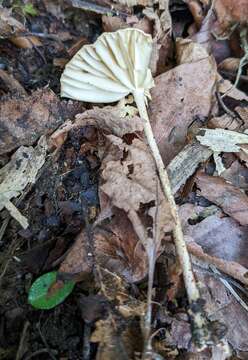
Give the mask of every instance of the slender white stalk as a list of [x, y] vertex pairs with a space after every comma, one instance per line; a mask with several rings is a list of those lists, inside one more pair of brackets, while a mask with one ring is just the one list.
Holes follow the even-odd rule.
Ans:
[[[149, 146], [153, 155], [157, 168], [161, 184], [162, 190], [169, 203], [172, 215], [174, 219], [175, 223], [174, 231], [173, 232], [176, 249], [183, 272], [184, 280], [189, 302], [191, 304], [201, 298], [197, 287], [192, 268], [190, 257], [184, 240], [182, 228], [175, 201], [171, 189], [169, 178], [158, 148], [151, 126], [148, 115], [145, 102], [145, 97], [143, 91], [135, 91], [133, 95], [141, 117], [144, 121], [144, 132]], [[204, 318], [198, 315], [195, 317], [196, 325], [197, 327], [202, 328], [205, 322]]]

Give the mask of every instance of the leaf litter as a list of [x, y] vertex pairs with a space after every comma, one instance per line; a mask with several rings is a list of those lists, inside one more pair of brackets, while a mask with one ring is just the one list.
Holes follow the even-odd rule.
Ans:
[[[59, 329], [60, 339], [51, 334], [49, 319], [45, 313], [41, 332], [47, 336], [50, 345], [69, 359], [77, 354], [84, 355], [85, 359], [140, 358], [143, 348], [147, 279], [149, 268], [149, 255], [153, 252], [157, 261], [153, 288], [152, 321], [151, 356], [159, 358], [175, 358], [187, 352], [187, 356], [207, 359], [230, 358], [232, 352], [236, 358], [246, 358], [247, 354], [247, 265], [246, 254], [247, 216], [247, 84], [245, 66], [237, 87], [233, 85], [239, 69], [242, 56], [242, 31], [246, 27], [244, 1], [240, 1], [232, 7], [224, 0], [214, 2], [213, 7], [208, 1], [170, 2], [126, 1], [85, 2], [80, 11], [75, 1], [70, 7], [45, 0], [44, 7], [34, 6], [35, 12], [26, 13], [27, 23], [17, 10], [1, 8], [0, 35], [4, 42], [0, 44], [2, 51], [0, 84], [1, 98], [1, 186], [6, 197], [6, 185], [8, 196], [1, 203], [26, 230], [21, 230], [18, 222], [10, 221], [6, 228], [6, 211], [0, 212], [3, 220], [0, 243], [6, 256], [1, 269], [0, 281], [7, 287], [12, 275], [19, 271], [26, 280], [18, 280], [25, 295], [30, 287], [30, 278], [45, 271], [59, 270], [59, 281], [73, 280], [77, 282], [75, 289], [65, 302], [57, 307], [51, 314]], [[154, 133], [170, 178], [172, 191], [177, 200], [188, 248], [192, 255], [194, 275], [201, 284], [200, 290], [208, 318], [213, 321], [217, 320], [217, 339], [223, 337], [222, 345], [214, 345], [197, 355], [193, 344], [181, 268], [177, 260], [172, 238], [173, 221], [167, 202], [163, 197], [155, 166], [143, 135], [144, 126], [131, 97], [122, 100], [119, 104], [100, 107], [60, 100], [49, 85], [40, 89], [39, 75], [31, 71], [33, 79], [28, 79], [22, 65], [15, 68], [9, 54], [32, 52], [37, 63], [44, 60], [55, 65], [53, 57], [63, 59], [62, 68], [72, 54], [71, 49], [79, 44], [93, 43], [102, 30], [113, 31], [129, 27], [139, 28], [153, 36], [153, 56], [150, 66], [156, 78], [148, 108]], [[11, 316], [16, 320], [18, 311], [27, 311], [13, 306], [13, 315], [3, 297], [0, 304], [7, 308], [0, 325], [6, 329], [7, 338], [13, 332], [17, 344], [20, 333], [9, 320]], [[27, 357], [44, 346], [42, 340], [34, 344], [26, 333]], [[36, 154], [44, 135], [50, 138], [41, 157]], [[43, 24], [43, 20], [39, 20], [39, 33], [29, 27], [40, 15], [50, 20]], [[17, 200], [29, 183], [33, 185], [24, 199]], [[55, 36], [67, 31], [68, 35], [59, 42], [54, 42]], [[40, 336], [31, 319], [31, 333]], [[28, 164], [24, 152], [32, 155], [32, 162]], [[172, 34], [180, 33], [182, 38], [173, 39]], [[218, 35], [227, 35], [227, 40], [219, 40]], [[90, 316], [91, 305], [95, 310], [96, 316]], [[83, 297], [81, 302], [74, 301], [78, 295]], [[69, 317], [71, 326], [62, 322]], [[75, 328], [84, 328], [84, 336]], [[35, 257], [40, 259], [39, 266], [35, 265]], [[74, 316], [80, 308], [81, 318]], [[16, 158], [20, 165], [19, 169], [15, 168]], [[81, 25], [89, 22], [88, 30]], [[188, 20], [182, 18], [182, 8]], [[8, 292], [13, 294], [15, 284]], [[4, 251], [9, 242], [9, 252]], [[17, 56], [17, 65], [22, 60]], [[56, 74], [57, 85], [60, 75]], [[182, 31], [176, 29], [179, 23]]]

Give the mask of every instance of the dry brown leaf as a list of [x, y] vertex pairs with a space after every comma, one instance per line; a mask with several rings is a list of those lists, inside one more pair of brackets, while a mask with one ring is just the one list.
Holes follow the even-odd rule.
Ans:
[[38, 37], [32, 36], [16, 36], [14, 37], [10, 37], [9, 39], [13, 44], [19, 48], [24, 48], [22, 49], [31, 48], [34, 46], [36, 47], [40, 46], [43, 46], [42, 42], [40, 41]]
[[235, 219], [242, 225], [248, 225], [248, 197], [241, 190], [230, 184], [220, 177], [209, 176], [201, 172], [196, 175], [195, 180], [197, 186], [200, 190], [200, 194], [206, 198], [210, 201], [221, 207], [224, 212]]
[[[100, 189], [110, 198], [113, 205], [125, 211], [133, 225], [136, 232], [140, 240], [145, 243], [149, 237], [147, 233], [147, 226], [144, 226], [139, 215], [142, 205], [151, 204], [146, 211], [146, 216], [151, 217], [156, 224], [156, 229], [159, 242], [164, 235], [164, 232], [172, 230], [172, 222], [167, 203], [162, 194], [159, 182], [157, 177], [155, 165], [152, 157], [146, 145], [138, 139], [134, 139], [131, 145], [127, 145], [118, 138], [110, 135], [108, 137], [114, 148], [122, 150], [122, 156], [114, 160], [107, 155], [103, 161], [102, 170], [102, 178], [104, 182]], [[124, 152], [126, 155], [123, 159]]]
[[246, 94], [235, 87], [234, 86], [229, 80], [223, 80], [218, 74], [218, 79], [220, 80], [218, 83], [218, 90], [221, 94], [225, 94], [227, 96], [232, 98], [236, 100], [243, 100], [248, 101], [248, 97]]
[[76, 276], [80, 277], [90, 273], [92, 269], [93, 265], [93, 255], [91, 252], [91, 247], [89, 243], [90, 240], [85, 231], [82, 231], [77, 237], [73, 245], [65, 259], [61, 264], [60, 269], [59, 267], [59, 272], [64, 273], [71, 274], [72, 276]]
[[166, 165], [176, 156], [186, 143], [186, 138], [188, 126], [197, 118], [203, 121], [208, 117], [212, 108], [213, 102], [212, 98], [216, 79], [216, 69], [209, 57], [192, 63], [186, 63], [178, 66], [157, 77], [155, 80], [156, 87], [151, 90], [152, 99], [150, 103], [150, 118], [152, 122], [153, 131], [165, 164]]
[[[235, 352], [241, 351], [246, 352], [248, 351], [248, 313], [236, 300], [229, 292], [219, 280], [210, 275], [197, 266], [194, 271], [197, 278], [203, 285], [201, 293], [206, 305], [205, 306], [210, 320], [215, 321], [215, 320], [219, 321], [225, 325], [227, 330], [226, 339]], [[243, 360], [247, 358], [247, 353], [244, 354]], [[216, 359], [214, 356], [212, 360]]]
[[211, 118], [208, 123], [208, 127], [211, 128], [218, 128], [230, 130], [232, 131], [239, 130], [240, 126], [240, 121], [239, 123], [238, 119], [234, 119], [233, 117], [228, 114], [223, 114], [222, 116], [216, 117]]
[[238, 70], [240, 62], [240, 59], [238, 58], [229, 57], [225, 59], [219, 64], [218, 65], [218, 69], [223, 70], [234, 72], [236, 72]]
[[142, 280], [147, 274], [148, 266], [146, 254], [142, 244], [134, 231], [132, 224], [124, 211], [115, 209], [112, 213], [113, 217], [110, 223], [105, 222], [103, 227], [96, 228], [94, 231], [94, 251], [96, 262], [103, 268], [122, 276], [130, 283], [136, 282]]
[[193, 63], [204, 59], [209, 59], [209, 57], [208, 53], [204, 47], [200, 44], [196, 43], [189, 39], [177, 38], [176, 41], [176, 50], [177, 64]]
[[239, 106], [238, 105], [235, 109], [235, 110], [239, 115], [243, 122], [243, 126], [246, 130], [248, 127], [248, 106], [243, 107]]
[[0, 138], [0, 155], [11, 151], [21, 145], [32, 145], [41, 135], [51, 133], [68, 115], [72, 116], [82, 109], [82, 105], [63, 102], [62, 103], [52, 91], [47, 89], [35, 91], [32, 95], [13, 98], [7, 98], [0, 101], [0, 125], [1, 129]]
[[201, 221], [192, 226], [188, 221], [189, 219], [196, 220], [196, 215], [202, 219], [205, 208], [196, 207], [191, 204], [186, 204], [180, 207], [180, 215], [183, 220], [184, 228], [184, 232], [187, 239], [187, 245], [189, 250], [192, 254], [208, 263], [213, 264], [222, 271], [245, 284], [248, 284], [248, 260], [246, 254], [246, 241], [248, 226], [241, 226], [234, 220], [228, 217], [223, 217], [222, 212], [216, 212], [215, 214], [208, 216]]
[[217, 16], [219, 29], [223, 32], [230, 30], [231, 26], [238, 23], [241, 24], [245, 24], [247, 23], [248, 15], [248, 5], [247, 0], [236, 0], [235, 2], [232, 0], [216, 0], [215, 3], [215, 9]]
[[125, 134], [139, 132], [143, 131], [143, 127], [142, 120], [138, 116], [130, 117], [121, 117], [120, 110], [117, 106], [113, 107], [107, 106], [104, 109], [96, 108], [92, 110], [85, 111], [84, 113], [76, 115], [76, 120], [73, 126], [80, 127], [78, 126], [92, 125], [105, 131], [109, 133], [112, 133], [116, 135], [121, 137], [125, 135]]
[[120, 360], [135, 359], [135, 353], [142, 351], [142, 337], [141, 330], [138, 323], [136, 321], [128, 322], [126, 327], [123, 327], [123, 323], [116, 317], [110, 316], [104, 320], [99, 320], [96, 324], [96, 328], [91, 337], [91, 342], [95, 342], [99, 343], [96, 358], [96, 360]]

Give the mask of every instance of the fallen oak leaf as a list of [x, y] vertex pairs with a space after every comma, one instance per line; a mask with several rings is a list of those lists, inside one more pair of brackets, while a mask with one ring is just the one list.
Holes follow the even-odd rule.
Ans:
[[248, 225], [248, 197], [242, 191], [226, 181], [220, 177], [210, 176], [207, 175], [202, 172], [197, 172], [195, 179], [197, 186], [200, 190], [201, 195], [210, 201], [221, 207], [223, 211], [227, 214], [232, 217], [242, 225]]

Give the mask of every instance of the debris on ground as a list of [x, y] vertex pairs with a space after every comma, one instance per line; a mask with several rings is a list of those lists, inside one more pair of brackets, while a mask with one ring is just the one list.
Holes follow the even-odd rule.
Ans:
[[[0, 302], [0, 358], [8, 360], [51, 359], [204, 359], [248, 359], [248, 262], [247, 258], [248, 204], [248, 0], [85, 0], [40, 0], [1, 0], [0, 5]], [[171, 199], [166, 198], [147, 135], [147, 123], [149, 119], [164, 164], [177, 210], [172, 212]], [[180, 250], [174, 241], [178, 222], [182, 225], [185, 252], [189, 252], [199, 296], [193, 303], [186, 282], [192, 268], [185, 269]], [[144, 89], [142, 110], [136, 91]], [[195, 319], [199, 317], [204, 326], [195, 328]]]

